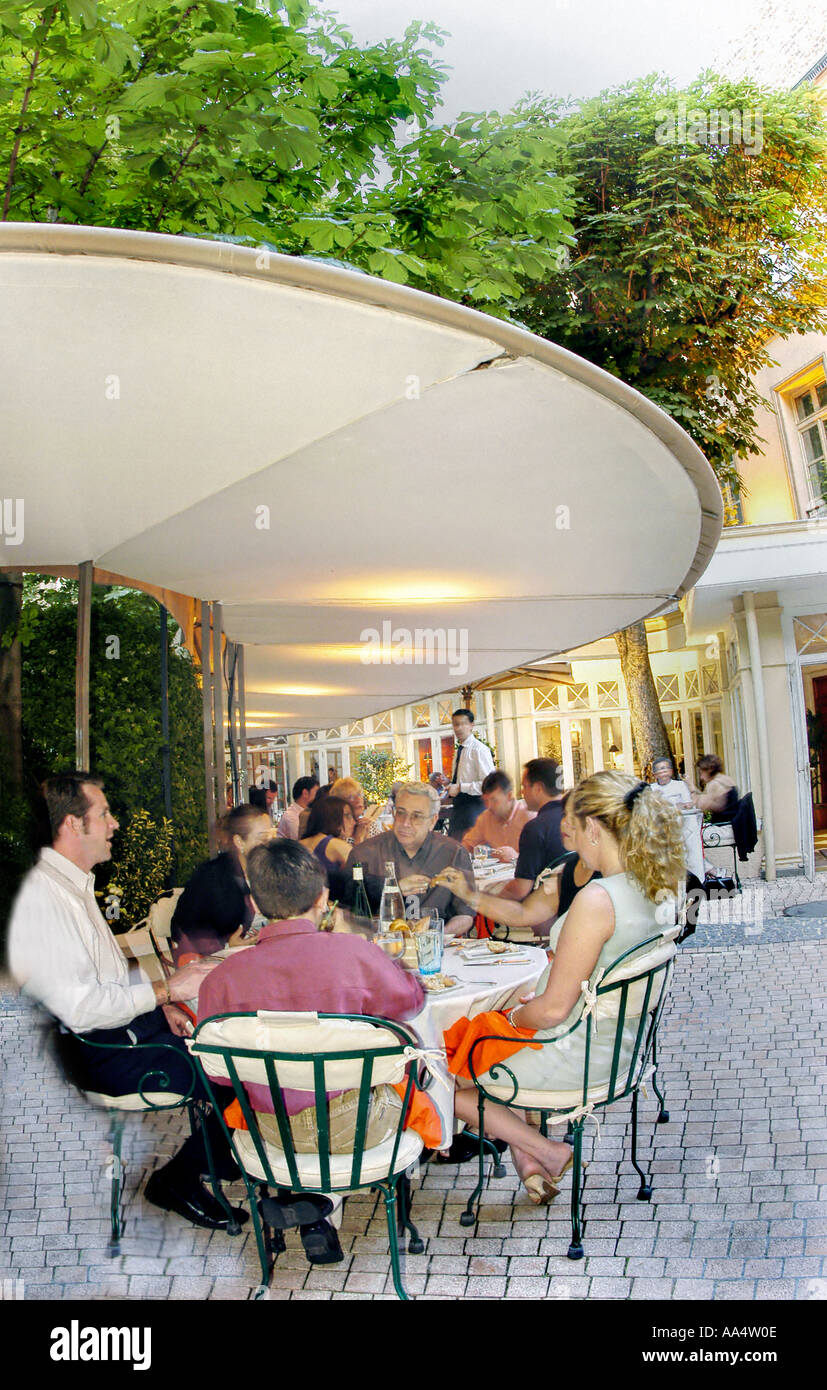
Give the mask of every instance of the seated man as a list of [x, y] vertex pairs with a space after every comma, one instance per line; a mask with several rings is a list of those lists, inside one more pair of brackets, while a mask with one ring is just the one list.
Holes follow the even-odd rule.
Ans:
[[439, 806], [438, 793], [426, 783], [403, 783], [396, 793], [393, 828], [362, 844], [354, 846], [345, 867], [352, 872], [354, 864], [363, 864], [365, 886], [372, 909], [378, 910], [384, 882], [386, 863], [393, 862], [408, 918], [418, 918], [436, 909], [444, 921], [446, 930], [460, 936], [470, 929], [473, 919], [463, 904], [444, 886], [432, 885], [433, 878], [445, 867], [454, 866], [465, 874], [470, 887], [474, 887], [469, 853], [453, 839], [434, 833]]
[[477, 845], [487, 845], [491, 847], [494, 857], [505, 863], [517, 861], [520, 835], [525, 825], [534, 818], [536, 813], [528, 810], [525, 804], [514, 797], [512, 781], [504, 771], [496, 769], [483, 780], [481, 788], [485, 809], [475, 822], [462, 837], [462, 845], [470, 851]]
[[[134, 1093], [142, 1077], [155, 1066], [168, 1075], [168, 1087], [154, 1080], [154, 1090], [187, 1091], [193, 1075], [189, 1063], [166, 1050], [155, 1053], [127, 1049], [112, 1052], [87, 1045], [79, 1035], [87, 1035], [94, 1044], [160, 1043], [186, 1052], [185, 1040], [171, 1031], [181, 1014], [168, 1008], [172, 1001], [192, 999], [215, 963], [194, 963], [153, 984], [139, 972], [139, 982], [130, 983], [130, 968], [96, 902], [92, 869], [111, 858], [111, 841], [119, 824], [111, 814], [100, 779], [87, 772], [72, 772], [49, 778], [43, 786], [54, 840], [23, 880], [10, 918], [8, 952], [10, 973], [27, 996], [43, 1005], [58, 1022], [58, 1050], [69, 1078], [82, 1089], [112, 1096]], [[149, 1178], [144, 1196], [156, 1206], [178, 1213], [196, 1225], [210, 1229], [227, 1229], [228, 1213], [200, 1181], [208, 1167], [201, 1137], [190, 1136], [176, 1155]], [[238, 1173], [217, 1120], [212, 1114], [207, 1122], [220, 1176], [237, 1177]], [[237, 1221], [247, 1221], [247, 1212], [236, 1210]], [[193, 1093], [206, 1099], [205, 1090]]]
[[318, 792], [319, 786], [318, 780], [314, 775], [298, 778], [293, 787], [292, 792], [293, 799], [291, 804], [285, 811], [278, 824], [277, 833], [280, 837], [298, 840], [301, 834], [300, 821], [303, 812], [308, 811]]
[[[321, 864], [303, 846], [289, 841], [274, 841], [251, 852], [249, 860], [250, 883], [257, 906], [269, 920], [259, 934], [255, 946], [223, 961], [201, 988], [198, 1010], [198, 1022], [215, 1015], [262, 1010], [362, 1014], [402, 1021], [421, 1011], [425, 998], [418, 978], [400, 968], [372, 943], [356, 935], [319, 932], [319, 923], [327, 908], [328, 890]], [[299, 1226], [306, 1254], [312, 1263], [334, 1263], [344, 1258], [334, 1228], [323, 1219]], [[347, 1093], [330, 1101], [330, 1127], [338, 1126], [340, 1143], [347, 1138], [341, 1127], [356, 1120]], [[285, 1091], [285, 1107], [291, 1116], [315, 1109], [312, 1094]], [[272, 1110], [271, 1096], [265, 1089], [257, 1086], [250, 1095], [256, 1110]]]
[[237, 944], [253, 922], [255, 912], [246, 875], [247, 856], [254, 847], [270, 840], [273, 830], [269, 814], [258, 805], [243, 804], [234, 808], [222, 819], [220, 829], [226, 846], [223, 851], [197, 868], [187, 884], [175, 908], [171, 928], [172, 955], [177, 964], [180, 956], [192, 953], [206, 955], [224, 948], [228, 943]]
[[546, 868], [560, 860], [565, 852], [561, 831], [564, 809], [559, 766], [555, 760], [548, 758], [531, 759], [524, 766], [522, 781], [522, 793], [527, 808], [537, 814], [524, 827], [520, 835], [514, 879], [499, 887], [495, 886], [491, 891], [503, 898], [523, 901], [534, 888], [537, 877]]

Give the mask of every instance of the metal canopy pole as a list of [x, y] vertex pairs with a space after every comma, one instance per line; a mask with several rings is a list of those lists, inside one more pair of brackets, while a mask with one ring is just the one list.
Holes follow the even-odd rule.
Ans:
[[213, 684], [210, 659], [211, 643], [211, 625], [210, 606], [208, 602], [202, 601], [200, 605], [201, 615], [201, 650], [203, 734], [205, 773], [205, 789], [207, 822], [210, 853], [214, 854], [217, 848], [215, 782], [213, 725], [212, 720], [213, 698]]
[[89, 770], [89, 704], [92, 590], [93, 584], [93, 562], [89, 560], [78, 565], [77, 638], [76, 659], [75, 720], [75, 761], [77, 770]]
[[246, 732], [246, 703], [244, 653], [244, 646], [238, 643], [236, 648], [238, 656], [236, 670], [236, 694], [239, 728], [239, 770], [240, 796], [242, 804], [248, 800], [249, 793], [248, 760]]
[[213, 627], [212, 631], [213, 671], [213, 719], [215, 742], [215, 753], [214, 760], [216, 795], [216, 816], [223, 816], [226, 810], [226, 770], [225, 747], [225, 725], [223, 703], [223, 692], [222, 633], [223, 629], [221, 604], [213, 601]]

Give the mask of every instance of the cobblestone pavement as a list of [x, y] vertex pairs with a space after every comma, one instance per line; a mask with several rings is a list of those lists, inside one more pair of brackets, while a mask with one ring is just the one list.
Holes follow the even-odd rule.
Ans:
[[[736, 940], [726, 926], [704, 927], [682, 948], [661, 1030], [661, 1072], [671, 1119], [656, 1127], [654, 1096], [642, 1103], [642, 1155], [655, 1187], [651, 1204], [636, 1201], [637, 1179], [628, 1160], [629, 1106], [616, 1106], [601, 1120], [599, 1142], [592, 1122], [586, 1123], [585, 1260], [568, 1262], [568, 1178], [559, 1202], [548, 1208], [531, 1207], [512, 1172], [487, 1182], [477, 1233], [459, 1227], [458, 1217], [473, 1181], [473, 1166], [433, 1166], [414, 1183], [414, 1218], [427, 1242], [425, 1255], [405, 1257], [408, 1292], [433, 1299], [795, 1299], [827, 1299], [827, 1092], [823, 1040], [827, 971], [824, 948], [802, 925], [786, 919], [784, 940], [761, 935]], [[186, 1123], [176, 1116], [129, 1119], [124, 1143], [126, 1223], [120, 1258], [107, 1259], [108, 1206], [106, 1118], [67, 1091], [42, 1049], [31, 1015], [8, 990], [0, 996], [3, 1120], [0, 1159], [0, 1293], [28, 1298], [250, 1299], [259, 1282], [259, 1268], [250, 1227], [238, 1238], [198, 1230], [145, 1204], [140, 1194], [148, 1173], [175, 1150]], [[341, 1236], [347, 1259], [339, 1266], [310, 1269], [295, 1233], [287, 1233], [288, 1250], [277, 1262], [270, 1299], [368, 1299], [392, 1297], [383, 1209], [372, 1194], [347, 1199]]]

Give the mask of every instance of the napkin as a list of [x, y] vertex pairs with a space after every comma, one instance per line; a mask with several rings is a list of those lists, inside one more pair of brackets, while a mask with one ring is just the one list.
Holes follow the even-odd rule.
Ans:
[[[478, 1077], [489, 1071], [492, 1066], [507, 1059], [527, 1045], [537, 1051], [541, 1045], [529, 1042], [536, 1030], [517, 1028], [508, 1021], [504, 1013], [497, 1011], [487, 1011], [476, 1016], [473, 1020], [463, 1017], [444, 1032], [444, 1040], [448, 1061], [448, 1068], [451, 1073], [473, 1079], [470, 1067], [471, 1048], [477, 1043], [473, 1053], [474, 1071]], [[483, 1037], [486, 1041], [478, 1042]]]

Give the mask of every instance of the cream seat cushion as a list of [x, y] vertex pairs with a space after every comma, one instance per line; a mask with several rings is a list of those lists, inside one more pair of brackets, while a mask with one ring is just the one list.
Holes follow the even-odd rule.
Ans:
[[[394, 1144], [392, 1138], [372, 1148], [364, 1150], [358, 1180], [362, 1185], [388, 1177]], [[234, 1135], [237, 1152], [248, 1174], [264, 1182], [266, 1178], [250, 1132], [238, 1130]], [[393, 1172], [400, 1173], [416, 1160], [423, 1147], [423, 1141], [415, 1131], [407, 1130], [402, 1133]], [[321, 1190], [321, 1174], [318, 1154], [298, 1154], [296, 1158], [297, 1169], [303, 1187], [312, 1190]], [[348, 1189], [352, 1183], [353, 1153], [330, 1156], [330, 1186]], [[274, 1176], [280, 1185], [291, 1186], [291, 1177], [283, 1151], [267, 1143], [265, 1148]]]
[[145, 1093], [145, 1098], [136, 1093], [119, 1096], [113, 1096], [87, 1091], [81, 1092], [87, 1101], [98, 1107], [111, 1110], [134, 1111], [144, 1111], [153, 1106], [171, 1109], [184, 1102], [184, 1096], [167, 1091]]

